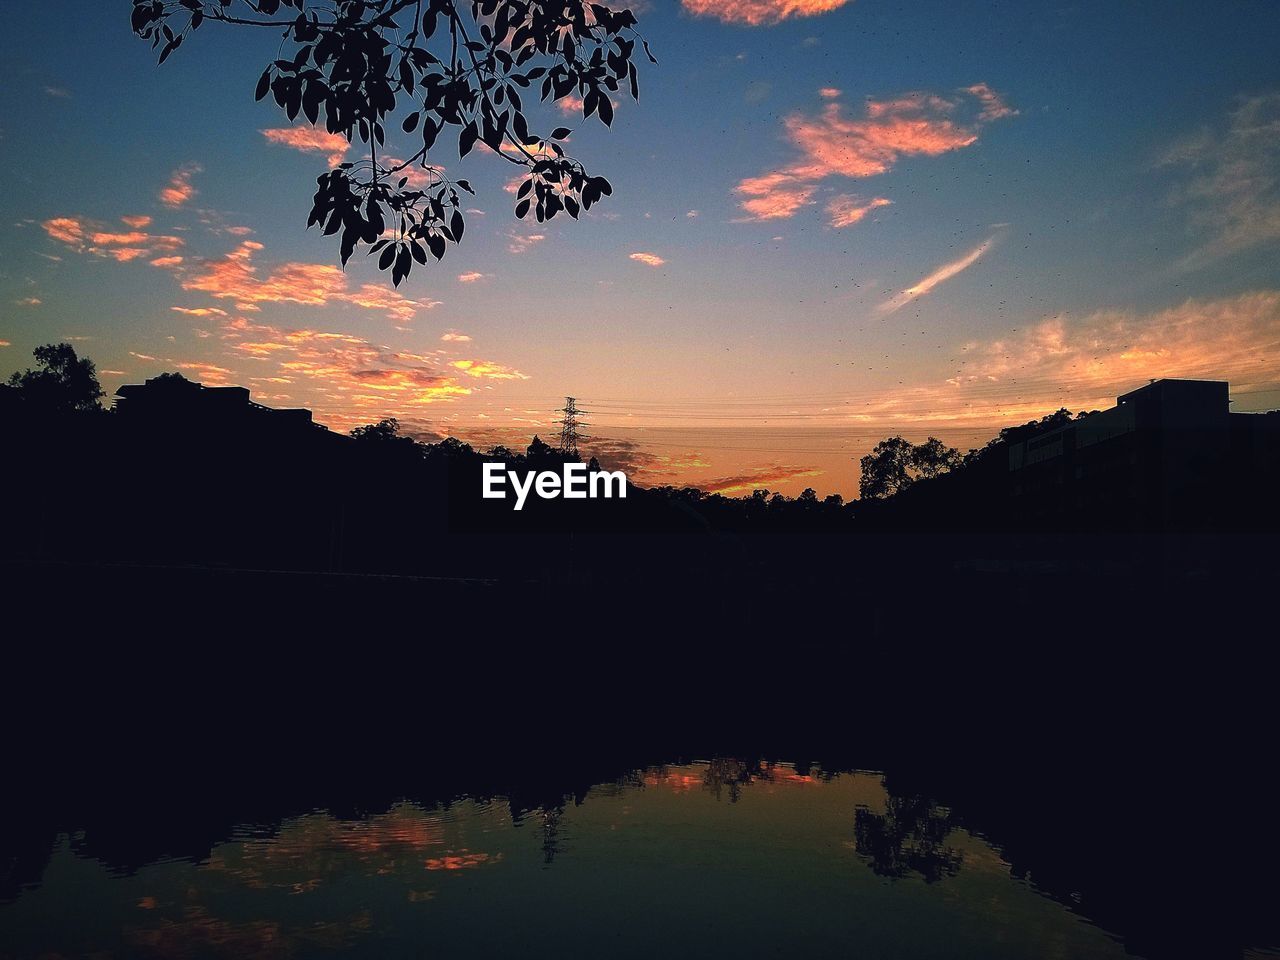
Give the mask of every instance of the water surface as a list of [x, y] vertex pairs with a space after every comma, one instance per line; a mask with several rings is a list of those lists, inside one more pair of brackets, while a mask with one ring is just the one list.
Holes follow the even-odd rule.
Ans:
[[890, 795], [880, 774], [863, 772], [828, 774], [788, 765], [714, 761], [643, 769], [560, 802], [522, 809], [501, 799], [465, 798], [437, 806], [401, 800], [376, 811], [309, 811], [266, 824], [240, 823], [200, 858], [163, 857], [125, 869], [96, 852], [90, 835], [61, 833], [41, 874], [0, 909], [0, 955], [7, 957], [289, 957], [736, 956], [1072, 958], [1126, 957], [1119, 940], [1014, 872], [995, 846], [957, 825], [950, 809], [922, 797]]

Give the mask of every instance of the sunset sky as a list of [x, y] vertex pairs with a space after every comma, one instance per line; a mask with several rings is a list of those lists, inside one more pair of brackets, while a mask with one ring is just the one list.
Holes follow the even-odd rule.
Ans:
[[[359, 253], [342, 272], [336, 243], [304, 228], [318, 174], [359, 152], [252, 99], [255, 80], [277, 51], [278, 35], [208, 23], [164, 65], [130, 32], [127, 0], [77, 0], [55, 5], [13, 4], [0, 37], [0, 148], [6, 168], [0, 260], [0, 375], [28, 366], [35, 345], [67, 339], [96, 362], [107, 392], [171, 369], [207, 384], [243, 384], [268, 406], [307, 406], [336, 431], [394, 415], [423, 438], [451, 434], [482, 447], [548, 434], [566, 393], [591, 412], [592, 449], [641, 484], [679, 482], [742, 495], [755, 488], [855, 495], [858, 457], [884, 436], [937, 437], [963, 449], [1060, 406], [1095, 410], [1155, 376], [1227, 378], [1238, 412], [1280, 406], [1280, 10], [1273, 0], [1241, 2], [886, 3], [880, 0], [646, 0], [634, 9], [661, 65], [641, 65], [641, 102], [621, 101], [612, 130], [541, 104], [535, 128], [572, 127], [573, 153], [615, 188], [583, 221], [517, 222], [506, 186], [514, 168], [481, 148], [459, 163], [455, 139], [440, 138], [438, 161], [477, 187], [465, 241], [438, 264], [417, 268], [398, 290]], [[390, 154], [413, 152], [395, 122]]]

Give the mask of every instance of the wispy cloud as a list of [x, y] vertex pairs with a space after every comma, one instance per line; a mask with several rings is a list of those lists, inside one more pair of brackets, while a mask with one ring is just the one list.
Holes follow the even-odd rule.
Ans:
[[864, 199], [853, 195], [840, 195], [833, 198], [828, 204], [827, 209], [832, 227], [839, 228], [850, 226], [858, 223], [874, 210], [892, 204], [890, 200], [883, 198]]
[[509, 233], [507, 236], [509, 241], [508, 250], [514, 254], [521, 254], [527, 251], [532, 247], [546, 239], [545, 235], [539, 234], [535, 234], [529, 235], [525, 234]]
[[985, 83], [981, 83], [966, 87], [964, 91], [976, 97], [983, 106], [978, 118], [983, 121], [991, 121], [1019, 115], [1019, 111], [1009, 106], [1004, 100], [1002, 96]]
[[[783, 120], [788, 138], [801, 154], [796, 161], [760, 175], [743, 179], [736, 188], [747, 221], [788, 218], [810, 203], [823, 181], [833, 177], [860, 179], [887, 173], [904, 157], [937, 156], [968, 147], [977, 141], [982, 124], [1015, 113], [984, 83], [961, 90], [956, 98], [916, 92], [885, 100], [867, 100], [861, 116], [848, 116], [843, 103], [829, 97], [840, 92], [831, 88], [821, 92], [829, 101], [818, 115], [794, 114]], [[957, 118], [962, 107], [968, 107], [968, 120]], [[837, 225], [847, 226], [861, 217]]]
[[159, 196], [160, 201], [167, 206], [177, 208], [184, 205], [198, 193], [191, 181], [194, 176], [202, 171], [202, 167], [197, 164], [189, 164], [174, 172], [167, 186], [160, 191]]
[[240, 310], [264, 303], [288, 303], [318, 307], [333, 303], [345, 303], [381, 312], [401, 323], [411, 320], [419, 310], [427, 310], [439, 305], [438, 301], [409, 299], [389, 288], [372, 283], [348, 290], [347, 278], [342, 270], [332, 265], [291, 262], [278, 265], [265, 277], [260, 277], [252, 259], [264, 246], [256, 241], [244, 241], [223, 258], [205, 263], [201, 271], [182, 281], [183, 289], [205, 292], [216, 298], [234, 300]]
[[995, 239], [991, 237], [961, 257], [953, 261], [943, 264], [914, 284], [880, 305], [877, 309], [884, 314], [892, 313], [916, 299], [927, 294], [937, 286], [964, 271], [977, 262], [991, 247]]
[[441, 341], [448, 342], [456, 342], [463, 343], [473, 341], [471, 336], [464, 334], [450, 331], [443, 334], [440, 338]]
[[1160, 377], [1226, 379], [1239, 391], [1280, 388], [1280, 290], [1263, 290], [1215, 300], [1189, 300], [1172, 307], [1150, 312], [1114, 308], [1080, 316], [1062, 315], [1048, 318], [1010, 336], [962, 344], [960, 369], [945, 381], [902, 388], [866, 403], [849, 420], [874, 424], [880, 429], [993, 428], [1036, 418], [1063, 405], [1073, 410], [1098, 409], [1114, 404], [1114, 396]]
[[791, 18], [815, 16], [833, 11], [845, 5], [851, 0], [682, 0], [684, 10], [695, 16], [714, 17], [724, 22], [751, 26], [772, 25]]
[[269, 141], [298, 151], [325, 154], [330, 167], [342, 162], [350, 145], [345, 136], [308, 126], [298, 127], [265, 129], [261, 130], [262, 135]]
[[78, 252], [122, 262], [127, 262], [160, 253], [168, 255], [185, 245], [183, 238], [171, 235], [151, 234], [140, 230], [118, 231], [79, 216], [68, 216], [48, 219], [40, 224], [50, 238]]
[[458, 275], [457, 280], [462, 283], [467, 284], [474, 283], [486, 278], [486, 274], [476, 271], [471, 271]]
[[660, 267], [666, 263], [665, 259], [653, 253], [647, 252], [636, 252], [629, 255], [630, 259], [647, 265], [653, 267]]
[[1194, 226], [1210, 237], [1179, 264], [1181, 269], [1197, 269], [1235, 253], [1280, 239], [1280, 91], [1245, 99], [1230, 113], [1224, 130], [1207, 128], [1167, 150], [1160, 165], [1190, 170], [1190, 177], [1176, 189], [1173, 202], [1190, 210]]

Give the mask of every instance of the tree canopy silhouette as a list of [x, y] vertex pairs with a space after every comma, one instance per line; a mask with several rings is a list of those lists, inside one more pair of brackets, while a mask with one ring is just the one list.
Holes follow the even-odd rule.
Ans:
[[923, 444], [915, 445], [901, 437], [892, 437], [878, 443], [871, 453], [861, 458], [860, 496], [864, 499], [887, 498], [904, 490], [917, 480], [935, 477], [959, 467], [963, 460], [956, 449], [948, 447], [936, 438], [931, 437]]
[[[283, 31], [281, 50], [258, 79], [255, 96], [259, 101], [270, 93], [292, 122], [301, 113], [309, 123], [368, 145], [367, 159], [342, 163], [319, 179], [307, 227], [318, 224], [326, 235], [340, 234], [340, 257], [344, 266], [361, 243], [398, 285], [417, 263], [443, 258], [448, 244], [461, 242], [466, 225], [459, 190], [475, 194], [468, 180], [446, 178], [437, 143], [442, 134], [456, 135], [459, 159], [480, 143], [527, 172], [516, 194], [515, 216], [522, 219], [532, 210], [540, 223], [563, 211], [573, 218], [613, 191], [607, 178], [591, 175], [562, 146], [572, 130], [558, 126], [544, 136], [531, 130], [523, 93], [535, 85], [542, 101], [580, 97], [583, 116], [611, 125], [615, 108], [609, 95], [626, 85], [633, 99], [639, 99], [635, 43], [656, 63], [631, 11], [575, 0], [343, 0], [323, 5], [305, 0], [133, 0], [132, 30], [160, 50], [160, 64], [206, 22]], [[422, 146], [406, 160], [381, 155], [389, 119], [401, 111], [403, 132], [420, 136]]]
[[102, 410], [99, 401], [105, 395], [96, 376], [96, 369], [92, 360], [78, 357], [70, 343], [40, 345], [32, 353], [40, 368], [12, 374], [9, 380], [9, 386], [28, 409], [46, 413], [82, 413]]

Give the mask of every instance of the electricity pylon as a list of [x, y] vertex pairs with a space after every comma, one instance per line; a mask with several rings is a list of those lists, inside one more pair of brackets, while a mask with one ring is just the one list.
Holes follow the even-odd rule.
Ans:
[[589, 425], [585, 421], [581, 421], [578, 417], [589, 412], [576, 408], [575, 397], [565, 397], [565, 407], [557, 411], [562, 413], [560, 441], [560, 453], [568, 455], [579, 456], [578, 445], [580, 440], [589, 439], [588, 435], [579, 432], [579, 427]]

